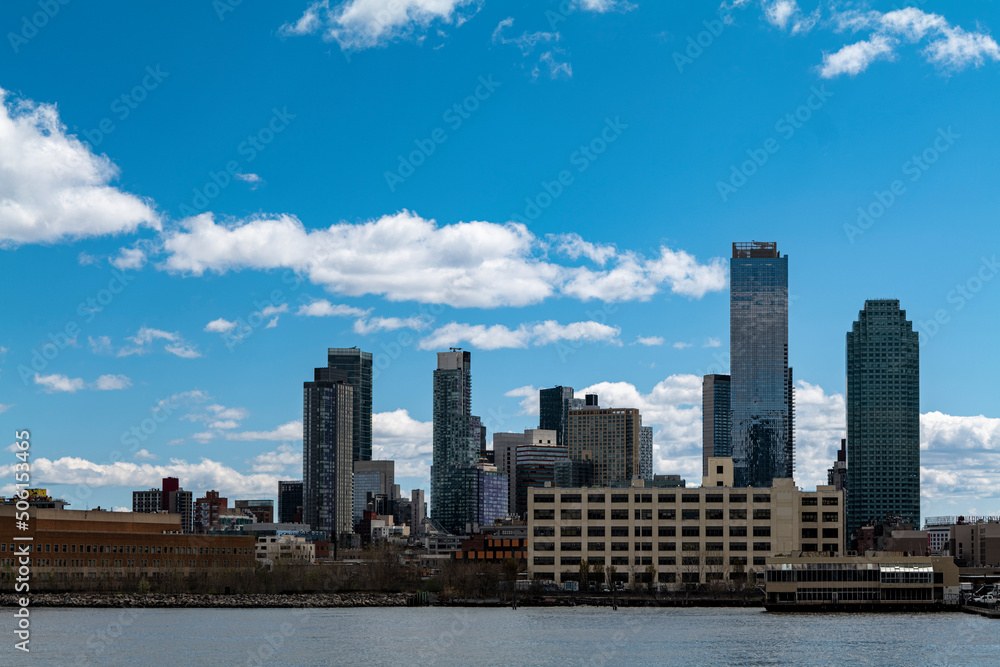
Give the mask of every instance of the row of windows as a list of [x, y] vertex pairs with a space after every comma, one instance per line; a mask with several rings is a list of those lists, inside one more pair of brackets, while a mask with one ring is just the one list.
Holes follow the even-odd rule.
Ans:
[[[725, 503], [725, 495], [721, 493], [683, 493], [681, 497], [681, 503], [700, 503], [704, 499], [704, 503]], [[634, 503], [653, 503], [653, 493], [611, 493], [610, 502], [614, 504], [630, 503], [630, 496], [634, 497]], [[583, 494], [577, 493], [562, 493], [559, 497], [560, 503], [583, 503]], [[551, 504], [555, 502], [555, 494], [537, 493], [533, 496], [536, 504]], [[602, 504], [608, 501], [605, 493], [587, 494], [585, 502]], [[748, 493], [729, 493], [727, 502], [734, 503], [747, 503]], [[657, 503], [675, 503], [677, 494], [673, 493], [659, 493], [657, 497]], [[768, 504], [772, 501], [770, 494], [762, 493], [754, 493], [751, 502]], [[838, 505], [838, 497], [824, 497], [823, 505]], [[810, 498], [815, 501], [815, 497]]]
[[[27, 550], [46, 553], [143, 554], [178, 554], [201, 555], [245, 555], [252, 552], [252, 547], [214, 547], [126, 545], [98, 545], [56, 544], [46, 543], [30, 544], [20, 546], [27, 546]], [[5, 543], [0, 543], [0, 552], [6, 551], [9, 546]], [[15, 544], [11, 543], [8, 551], [15, 552]]]
[[[587, 551], [628, 551], [632, 548], [636, 551], [653, 551], [653, 541], [636, 542], [620, 541], [607, 543], [602, 542], [586, 542]], [[726, 544], [722, 542], [681, 542], [681, 551], [726, 551]], [[583, 542], [560, 542], [560, 550], [564, 552], [583, 551]], [[534, 551], [540, 552], [555, 551], [555, 542], [535, 542]], [[751, 543], [753, 551], [771, 551], [771, 541], [756, 541]], [[677, 551], [677, 542], [657, 542], [657, 551]], [[728, 542], [729, 551], [747, 551], [748, 542]]]
[[[562, 508], [560, 512], [560, 519], [566, 521], [578, 521], [583, 519], [582, 510]], [[701, 509], [681, 509], [681, 521], [702, 521]], [[652, 509], [634, 509], [631, 519], [639, 521], [653, 521]], [[604, 509], [587, 509], [587, 521], [605, 521], [608, 516]], [[555, 509], [536, 509], [533, 514], [535, 520], [555, 520]], [[610, 514], [610, 521], [630, 521], [629, 511], [624, 509], [611, 509]], [[725, 520], [725, 511], [721, 509], [705, 509], [704, 520]], [[749, 517], [746, 509], [728, 509], [728, 520], [745, 520]], [[754, 520], [771, 520], [771, 509], [753, 509], [751, 515]], [[676, 511], [672, 509], [659, 509], [657, 513], [656, 520], [676, 520]], [[824, 512], [821, 519], [825, 522], [839, 522], [839, 512]], [[818, 522], [818, 514], [815, 512], [802, 512], [802, 522]]]
[[[590, 566], [601, 566], [610, 562], [611, 565], [653, 565], [652, 557], [642, 556], [634, 556], [631, 562], [628, 556], [613, 556], [607, 561], [604, 556], [588, 556], [587, 561]], [[697, 566], [717, 567], [725, 565], [725, 558], [716, 556], [708, 556], [703, 559], [698, 556], [686, 556], [681, 558], [681, 566]], [[582, 560], [581, 556], [562, 556], [560, 560], [560, 566], [579, 566]], [[555, 556], [535, 556], [532, 563], [537, 566], [555, 565]], [[660, 566], [676, 566], [678, 560], [674, 557], [661, 556], [657, 558], [656, 564]], [[728, 562], [730, 566], [743, 567], [747, 565], [747, 557], [730, 557]], [[765, 557], [754, 556], [753, 565], [762, 567], [765, 563]], [[562, 579], [566, 580], [568, 576], [564, 574]]]

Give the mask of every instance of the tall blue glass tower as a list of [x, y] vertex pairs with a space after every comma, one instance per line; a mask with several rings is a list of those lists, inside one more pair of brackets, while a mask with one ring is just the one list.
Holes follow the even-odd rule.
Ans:
[[847, 538], [855, 530], [874, 521], [911, 522], [918, 529], [920, 520], [919, 361], [919, 340], [897, 299], [867, 300], [847, 337], [846, 369], [847, 373], [847, 472], [849, 492], [847, 498]]
[[793, 470], [793, 404], [792, 370], [788, 364], [788, 258], [779, 254], [776, 242], [734, 243], [731, 264], [731, 371], [730, 376], [731, 448], [736, 486], [769, 487], [775, 478], [791, 478]]

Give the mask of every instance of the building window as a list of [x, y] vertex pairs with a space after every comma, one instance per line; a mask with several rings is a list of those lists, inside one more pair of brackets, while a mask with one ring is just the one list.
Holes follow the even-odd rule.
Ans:
[[663, 566], [676, 566], [676, 557], [660, 556], [658, 558], [658, 565]]
[[835, 539], [839, 537], [839, 532], [838, 528], [822, 528], [822, 537], [825, 539]]
[[753, 537], [771, 537], [771, 528], [768, 524], [764, 526], [753, 526]]
[[770, 520], [771, 516], [771, 509], [753, 509], [753, 520]]
[[676, 510], [672, 509], [658, 509], [657, 515], [659, 520], [676, 520]]
[[628, 494], [611, 494], [611, 503], [629, 503], [629, 498]]
[[682, 494], [682, 503], [696, 503], [700, 502], [701, 498], [700, 494]]
[[634, 516], [635, 520], [652, 520], [652, 509], [634, 509]]
[[746, 509], [729, 509], [729, 516], [730, 520], [741, 520], [745, 521], [747, 518], [747, 513]]
[[825, 512], [821, 515], [824, 522], [839, 522], [839, 513], [835, 512]]
[[673, 526], [658, 526], [658, 536], [663, 537], [674, 537], [676, 534], [676, 528]]
[[753, 542], [753, 551], [771, 551], [771, 542]]
[[730, 542], [729, 547], [729, 551], [747, 551], [747, 542]]
[[801, 516], [802, 522], [818, 522], [818, 516], [816, 512], [803, 512]]
[[682, 542], [682, 551], [696, 551], [696, 552], [701, 550], [700, 543], [696, 542]]
[[814, 496], [803, 496], [801, 499], [801, 506], [817, 506], [818, 499]]
[[555, 560], [553, 556], [534, 556], [534, 565], [554, 565]]
[[581, 494], [560, 494], [560, 502], [565, 503], [581, 503], [582, 501]]
[[605, 526], [588, 526], [588, 537], [601, 537], [605, 536]]
[[555, 516], [554, 510], [550, 509], [534, 509], [534, 520], [554, 520]]
[[534, 501], [536, 504], [545, 503], [554, 503], [555, 499], [554, 494], [534, 494]]
[[659, 551], [676, 551], [676, 542], [659, 542], [658, 547]]
[[605, 503], [605, 494], [588, 494], [588, 503]]
[[605, 520], [605, 509], [588, 509], [588, 514], [587, 516], [588, 520]]
[[697, 509], [683, 509], [682, 512], [682, 520], [700, 520], [700, 511]]
[[582, 527], [578, 526], [562, 526], [560, 530], [560, 537], [576, 537], [582, 535]]
[[605, 551], [605, 542], [588, 542], [588, 551]]
[[720, 503], [724, 502], [724, 498], [723, 494], [705, 494], [705, 503]]
[[628, 509], [612, 509], [610, 518], [614, 521], [628, 521]]
[[700, 537], [700, 526], [682, 526], [682, 536], [689, 537]]
[[658, 503], [672, 503], [676, 502], [676, 494], [658, 494]]
[[835, 496], [828, 496], [823, 498], [822, 503], [823, 506], [839, 506], [839, 498]]
[[533, 529], [533, 535], [536, 537], [554, 537], [555, 533], [555, 528], [552, 526], [535, 526]]
[[802, 532], [802, 539], [816, 539], [818, 536], [818, 529], [814, 528], [803, 528], [801, 532]]
[[582, 517], [582, 511], [579, 509], [561, 509], [560, 515], [562, 520], [580, 520]]
[[729, 503], [746, 503], [747, 497], [745, 493], [743, 494], [729, 494]]
[[724, 516], [722, 509], [706, 509], [705, 516], [706, 520], [723, 520]]
[[770, 494], [758, 494], [754, 493], [753, 496], [753, 503], [764, 503], [768, 504], [771, 502], [771, 498]]

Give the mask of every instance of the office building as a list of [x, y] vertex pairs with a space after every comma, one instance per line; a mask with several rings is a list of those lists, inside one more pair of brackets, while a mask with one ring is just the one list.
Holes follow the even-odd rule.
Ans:
[[730, 400], [731, 412], [731, 455], [734, 461], [736, 486], [769, 487], [775, 478], [791, 478], [793, 473], [793, 381], [788, 359], [788, 258], [779, 254], [776, 242], [733, 243], [731, 266], [730, 340], [731, 348]]
[[354, 347], [350, 348], [328, 348], [328, 368], [346, 373], [344, 381], [353, 387], [352, 436], [352, 457], [354, 461], [369, 461], [372, 457], [372, 354]]
[[[508, 507], [512, 512], [517, 511], [517, 452], [519, 447], [526, 445], [532, 445], [538, 447], [557, 447], [557, 430], [527, 429], [522, 433], [494, 433], [493, 440], [494, 461], [497, 466], [498, 471], [508, 475], [509, 490], [508, 497]], [[527, 511], [522, 508], [520, 512]]]
[[424, 532], [423, 524], [426, 517], [426, 510], [425, 491], [421, 489], [415, 489], [411, 491], [411, 514], [410, 518], [411, 534], [416, 537], [422, 537]]
[[316, 368], [313, 382], [305, 382], [303, 388], [303, 502], [304, 520], [315, 530], [324, 531], [335, 545], [353, 532], [353, 443], [354, 387], [346, 381], [346, 373], [337, 369]]
[[702, 476], [707, 475], [708, 459], [712, 457], [727, 457], [732, 456], [730, 388], [730, 375], [712, 374], [703, 376], [703, 469]]
[[278, 492], [278, 523], [302, 523], [303, 487], [303, 482], [300, 480], [289, 480], [287, 481], [279, 481]]
[[640, 445], [641, 418], [638, 408], [597, 408], [597, 397], [587, 396], [590, 407], [569, 410], [568, 441], [568, 454], [570, 459], [590, 462], [592, 466], [593, 484], [603, 486], [609, 486], [616, 483], [630, 483], [633, 477], [639, 475], [641, 458]]
[[394, 461], [390, 460], [366, 460], [362, 461], [354, 461], [354, 473], [365, 472], [374, 472], [378, 474], [379, 484], [378, 493], [384, 495], [390, 499], [398, 496], [398, 493], [394, 492], [395, 483], [394, 474]]
[[841, 446], [837, 453], [837, 458], [832, 467], [828, 469], [828, 484], [833, 486], [839, 490], [847, 488], [847, 454], [846, 439], [841, 439]]
[[555, 485], [557, 476], [556, 469], [559, 462], [569, 462], [568, 448], [554, 445], [522, 444], [516, 448], [516, 466], [515, 470], [516, 482], [515, 504], [513, 511], [523, 517], [527, 512], [528, 488], [544, 487], [547, 483], [550, 487]]
[[540, 389], [539, 394], [539, 429], [556, 431], [556, 445], [566, 446], [568, 423], [568, 414], [574, 403], [574, 389], [570, 387], [557, 386], [553, 388]]
[[592, 568], [591, 581], [599, 581], [610, 565], [615, 568], [614, 580], [633, 585], [657, 583], [673, 588], [750, 581], [763, 571], [767, 557], [797, 551], [843, 553], [843, 493], [822, 485], [815, 491], [800, 491], [791, 479], [778, 479], [772, 487], [757, 489], [732, 486], [732, 467], [730, 463], [718, 479], [723, 485], [691, 489], [609, 488], [554, 489], [529, 489], [528, 536], [528, 571], [531, 578], [553, 580], [559, 583], [579, 579], [581, 559], [586, 559]]
[[375, 470], [354, 472], [353, 485], [353, 508], [352, 521], [357, 532], [357, 526], [362, 520], [363, 514], [369, 503], [376, 497], [386, 498], [381, 491], [382, 486], [379, 471]]
[[250, 499], [246, 500], [235, 500], [235, 509], [247, 515], [252, 517], [255, 522], [269, 524], [274, 522], [274, 501], [270, 499], [261, 499], [257, 500]]
[[639, 476], [643, 479], [648, 481], [653, 479], [653, 428], [649, 426], [640, 426], [640, 449]]
[[918, 334], [895, 299], [867, 300], [847, 337], [847, 428], [848, 532], [879, 521], [920, 525], [919, 356]]
[[433, 374], [433, 457], [431, 471], [432, 518], [448, 531], [460, 531], [475, 520], [464, 490], [471, 484], [469, 475], [463, 471], [473, 469], [479, 459], [483, 436], [480, 418], [471, 414], [471, 353], [452, 348], [449, 352], [437, 353], [437, 368]]
[[770, 610], [791, 606], [806, 608], [849, 610], [871, 610], [884, 609], [916, 611], [959, 603], [959, 569], [952, 559], [922, 555], [908, 556], [898, 553], [879, 553], [835, 558], [823, 555], [794, 553], [768, 558], [766, 568], [766, 607]]

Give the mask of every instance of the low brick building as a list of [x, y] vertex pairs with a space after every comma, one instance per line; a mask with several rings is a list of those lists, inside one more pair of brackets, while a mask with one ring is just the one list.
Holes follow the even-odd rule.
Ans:
[[[87, 580], [156, 580], [167, 574], [187, 577], [227, 569], [255, 569], [255, 540], [253, 536], [219, 535], [195, 535], [183, 533], [180, 514], [65, 510], [30, 508], [26, 530], [19, 530], [15, 518], [15, 506], [1, 506], [0, 511], [0, 579], [9, 579], [19, 564], [15, 551], [25, 544], [31, 544], [32, 579], [59, 587], [60, 582], [83, 582]], [[14, 540], [30, 536], [32, 541]]]

